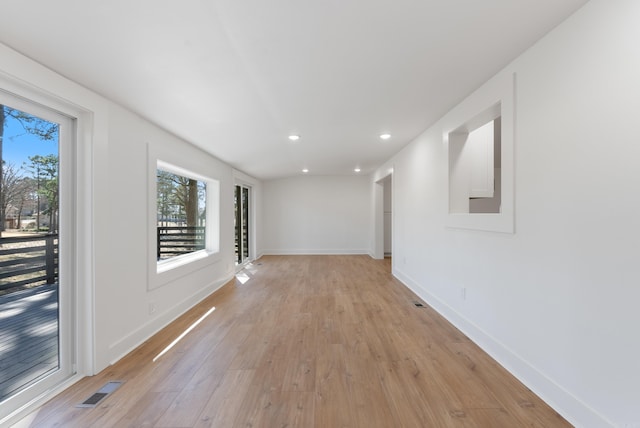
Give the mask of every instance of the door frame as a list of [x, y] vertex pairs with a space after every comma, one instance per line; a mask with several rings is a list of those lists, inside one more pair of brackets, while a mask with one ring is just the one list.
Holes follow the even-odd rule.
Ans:
[[[81, 108], [78, 104], [56, 96], [36, 86], [14, 77], [0, 70], [0, 90], [11, 98], [22, 101], [8, 103], [17, 108], [39, 116], [31, 106], [54, 112], [69, 119], [68, 130], [68, 143], [59, 145], [60, 173], [60, 195], [61, 201], [59, 217], [60, 233], [66, 235], [60, 241], [60, 257], [59, 278], [67, 277], [65, 287], [59, 287], [60, 314], [70, 317], [60, 321], [59, 335], [69, 342], [68, 350], [62, 356], [70, 367], [69, 373], [42, 391], [16, 402], [19, 406], [0, 418], [0, 425], [15, 423], [52, 397], [87, 375], [95, 374], [94, 329], [94, 309], [93, 190], [93, 162], [94, 112]], [[21, 108], [23, 102], [30, 107]]]
[[394, 233], [393, 220], [394, 216], [393, 201], [394, 194], [393, 189], [393, 172], [390, 172], [373, 183], [373, 195], [374, 199], [373, 203], [374, 207], [374, 244], [372, 254], [373, 259], [384, 259], [384, 249], [385, 245], [384, 238], [384, 184], [386, 180], [391, 180], [391, 185], [390, 183], [392, 202], [392, 226], [391, 243], [392, 251], [395, 246], [393, 243], [395, 234]]

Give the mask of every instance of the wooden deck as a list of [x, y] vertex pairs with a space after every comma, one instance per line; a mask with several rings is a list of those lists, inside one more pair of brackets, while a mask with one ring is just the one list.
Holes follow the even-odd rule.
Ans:
[[58, 368], [58, 298], [57, 285], [49, 285], [0, 296], [0, 402], [10, 395], [24, 388], [48, 373]]
[[[245, 269], [236, 281], [228, 283], [117, 363], [67, 389], [31, 415], [29, 427], [45, 428], [126, 427], [324, 428], [343, 427], [363, 428], [416, 427], [460, 428], [569, 427], [569, 423], [427, 305], [415, 307], [417, 297], [390, 275], [390, 260], [374, 260], [366, 256], [266, 256]], [[75, 407], [109, 381], [125, 381], [120, 388], [92, 409]], [[173, 342], [189, 331], [179, 342]]]

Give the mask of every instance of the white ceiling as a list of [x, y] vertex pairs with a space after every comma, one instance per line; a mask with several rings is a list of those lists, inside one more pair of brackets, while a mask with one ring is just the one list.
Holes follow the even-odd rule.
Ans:
[[[267, 179], [301, 174], [302, 167], [317, 175], [352, 174], [357, 165], [365, 174], [381, 164], [456, 104], [587, 1], [581, 0], [248, 0], [113, 0], [103, 1], [63, 0], [4, 1], [0, 13], [0, 41], [67, 77], [115, 101], [256, 178]], [[393, 135], [386, 143], [377, 137], [385, 131]], [[287, 138], [291, 132], [302, 136], [295, 144]]]

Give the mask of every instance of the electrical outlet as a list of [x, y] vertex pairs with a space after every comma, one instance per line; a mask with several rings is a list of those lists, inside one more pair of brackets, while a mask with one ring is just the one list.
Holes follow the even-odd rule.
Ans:
[[150, 302], [149, 305], [149, 315], [151, 315], [155, 313], [157, 309], [156, 304], [155, 302]]

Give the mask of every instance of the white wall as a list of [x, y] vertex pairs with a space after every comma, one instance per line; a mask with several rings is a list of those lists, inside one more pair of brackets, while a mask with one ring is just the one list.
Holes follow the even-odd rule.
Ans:
[[[69, 114], [75, 114], [79, 117], [78, 156], [78, 254], [75, 262], [78, 272], [78, 321], [79, 375], [97, 373], [135, 347], [191, 306], [233, 277], [234, 272], [233, 199], [233, 172], [231, 167], [104, 98], [64, 78], [0, 44], [0, 88], [55, 107]], [[155, 247], [151, 248], [148, 239], [150, 231], [148, 204], [149, 181], [152, 176], [147, 150], [169, 159], [165, 160], [220, 181], [220, 253], [207, 259], [202, 269], [184, 268], [182, 275], [155, 289], [149, 288], [149, 261], [154, 259]], [[149, 313], [152, 305], [155, 313]]]
[[394, 196], [394, 274], [450, 319], [575, 425], [585, 427], [640, 427], [640, 343], [638, 339], [640, 288], [640, 199], [638, 195], [640, 147], [637, 123], [640, 116], [640, 2], [633, 0], [593, 0], [501, 72], [495, 79], [509, 78], [516, 72], [515, 175], [515, 234], [445, 228], [447, 211], [447, 149], [443, 142], [443, 118], [372, 175], [375, 182], [393, 164]]
[[369, 236], [370, 201], [369, 182], [368, 177], [356, 176], [302, 176], [263, 182], [262, 204], [263, 214], [263, 240], [262, 254], [366, 254], [370, 245]]

